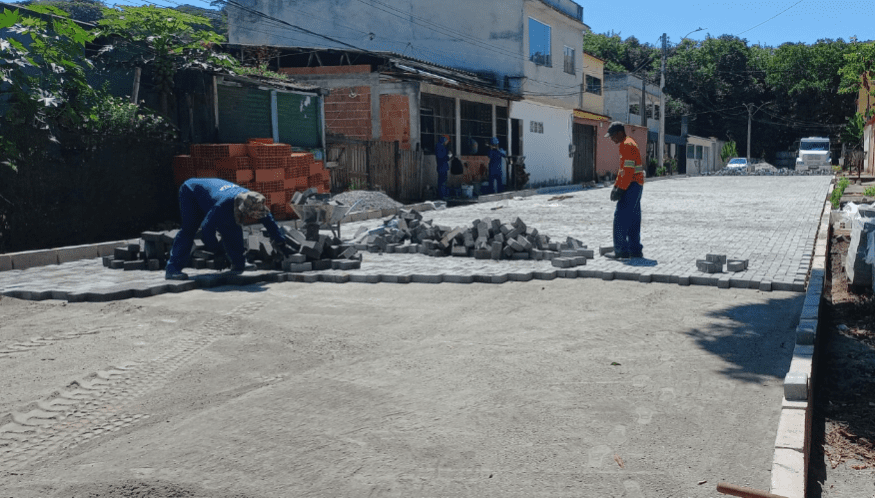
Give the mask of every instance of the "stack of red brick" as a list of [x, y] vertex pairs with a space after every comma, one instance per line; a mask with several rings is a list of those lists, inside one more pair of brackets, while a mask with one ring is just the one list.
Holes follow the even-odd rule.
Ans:
[[272, 139], [249, 139], [248, 144], [196, 144], [191, 146], [190, 155], [175, 156], [173, 163], [174, 179], [177, 187], [190, 178], [221, 178], [262, 194], [267, 198], [275, 218], [282, 220], [296, 217], [288, 204], [295, 193], [315, 186], [322, 193], [330, 192], [330, 174], [322, 161], [315, 161], [311, 153], [293, 152], [289, 144], [274, 144]]

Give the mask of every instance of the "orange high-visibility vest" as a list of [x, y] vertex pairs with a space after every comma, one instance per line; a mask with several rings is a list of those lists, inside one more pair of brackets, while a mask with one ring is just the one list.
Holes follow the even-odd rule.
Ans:
[[620, 166], [615, 183], [615, 186], [621, 189], [626, 190], [633, 181], [643, 185], [645, 176], [644, 169], [639, 149], [637, 144], [632, 138], [627, 136], [623, 143], [619, 144], [620, 160]]

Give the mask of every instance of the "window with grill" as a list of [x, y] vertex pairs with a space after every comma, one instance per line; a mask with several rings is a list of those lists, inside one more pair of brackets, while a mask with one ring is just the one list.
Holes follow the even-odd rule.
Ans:
[[564, 46], [564, 71], [569, 74], [575, 74], [575, 51], [572, 47]]
[[434, 154], [434, 148], [439, 137], [443, 135], [449, 135], [452, 142], [456, 143], [455, 130], [455, 99], [428, 94], [422, 94], [420, 102], [421, 102], [420, 114], [421, 146], [425, 154]]
[[462, 155], [486, 155], [492, 136], [492, 105], [461, 100], [460, 105], [461, 131], [462, 135], [461, 140], [461, 151]]
[[495, 107], [496, 115], [496, 136], [499, 140], [499, 147], [509, 152], [508, 131], [508, 107], [497, 106]]
[[602, 95], [602, 83], [601, 79], [586, 74], [585, 79], [586, 93], [592, 93], [598, 95]]
[[529, 20], [529, 38], [530, 60], [538, 65], [548, 66], [552, 66], [551, 57], [551, 27], [536, 20], [530, 17]]
[[639, 115], [640, 117], [640, 105], [637, 103], [629, 105], [629, 113], [633, 115]]

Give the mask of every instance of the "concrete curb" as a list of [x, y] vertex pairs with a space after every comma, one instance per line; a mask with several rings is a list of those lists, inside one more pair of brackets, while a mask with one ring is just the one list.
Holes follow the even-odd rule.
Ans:
[[813, 411], [813, 388], [820, 307], [824, 285], [831, 228], [830, 221], [831, 205], [828, 198], [824, 203], [814, 248], [805, 300], [796, 332], [796, 342], [790, 366], [784, 380], [784, 395], [775, 444], [770, 487], [773, 494], [789, 497], [806, 497], [810, 452]]

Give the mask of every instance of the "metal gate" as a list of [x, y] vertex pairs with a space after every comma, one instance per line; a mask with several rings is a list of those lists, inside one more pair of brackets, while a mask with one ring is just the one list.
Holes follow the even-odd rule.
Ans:
[[354, 190], [358, 189], [381, 190], [394, 199], [404, 203], [422, 200], [423, 179], [422, 172], [422, 151], [418, 149], [414, 151], [400, 149], [400, 142], [366, 141], [334, 137], [328, 137], [327, 142], [327, 162], [337, 164], [331, 170], [332, 192], [340, 192], [350, 189]]
[[245, 143], [250, 138], [257, 137], [270, 138], [297, 147], [312, 149], [322, 146], [322, 128], [320, 103], [317, 95], [271, 90], [228, 84], [217, 85], [219, 109], [219, 141], [227, 143]]
[[572, 138], [575, 150], [573, 157], [573, 162], [572, 183], [580, 183], [592, 180], [595, 180], [595, 128], [592, 126], [574, 123], [572, 132], [573, 136]]

